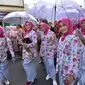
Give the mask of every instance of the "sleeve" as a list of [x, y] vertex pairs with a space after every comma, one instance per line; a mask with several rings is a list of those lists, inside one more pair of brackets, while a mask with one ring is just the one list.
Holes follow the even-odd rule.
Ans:
[[[70, 48], [69, 41], [65, 39], [65, 40], [60, 42], [60, 44], [58, 46], [58, 51], [57, 49], [58, 53], [58, 61], [59, 65], [62, 65], [62, 63], [67, 64], [68, 60], [70, 57]], [[63, 42], [62, 45], [61, 42]]]
[[31, 47], [30, 48], [34, 47], [37, 43], [37, 34], [35, 33], [33, 33], [31, 38], [32, 42], [33, 43], [27, 44], [27, 47]]
[[14, 57], [15, 57], [12, 45], [11, 41], [8, 37], [7, 40], [7, 45], [10, 52], [13, 58]]
[[55, 44], [55, 50], [56, 48], [56, 35], [52, 32], [47, 36], [46, 36], [48, 40], [49, 44], [48, 42], [48, 46], [52, 46], [50, 45], [54, 46]]
[[77, 39], [74, 37], [72, 38], [67, 39], [69, 40], [68, 44], [69, 43], [68, 45], [65, 41], [65, 49], [63, 51], [63, 57], [67, 57], [65, 59], [66, 61], [64, 62], [67, 62], [64, 68], [66, 72], [67, 68], [68, 68], [68, 70], [66, 74], [74, 75], [77, 74], [78, 69], [78, 65], [77, 52], [77, 46], [78, 48], [77, 43], [78, 42]]
[[70, 42], [72, 42], [71, 45], [71, 49], [70, 47], [71, 51], [71, 64], [70, 62], [71, 69], [69, 69], [69, 73], [71, 73], [75, 75], [76, 73], [77, 75], [78, 69], [78, 53], [77, 55], [78, 51], [78, 40], [75, 36], [74, 39]]

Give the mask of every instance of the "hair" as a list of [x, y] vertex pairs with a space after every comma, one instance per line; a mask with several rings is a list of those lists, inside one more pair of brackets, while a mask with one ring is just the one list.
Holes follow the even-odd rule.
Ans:
[[48, 21], [46, 19], [42, 19], [40, 20], [46, 24], [48, 24]]
[[21, 28], [23, 27], [21, 25], [17, 25]]

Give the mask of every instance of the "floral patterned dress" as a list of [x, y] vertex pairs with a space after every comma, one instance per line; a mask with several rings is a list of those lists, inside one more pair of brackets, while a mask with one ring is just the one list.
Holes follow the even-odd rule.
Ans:
[[63, 85], [63, 77], [67, 75], [67, 74], [74, 75], [76, 78], [76, 76], [78, 72], [78, 63], [79, 59], [78, 46], [78, 38], [76, 36], [72, 35], [68, 35], [63, 42], [62, 40], [61, 42], [61, 38], [59, 41], [58, 50], [58, 55], [56, 67], [56, 71], [57, 73], [59, 69], [60, 79], [59, 78], [60, 81], [60, 85]]
[[36, 68], [35, 59], [34, 59], [37, 55], [36, 45], [37, 43], [37, 37], [36, 33], [32, 30], [25, 36], [26, 38], [29, 37], [32, 41], [32, 43], [28, 44], [27, 43], [27, 47], [29, 47], [33, 55], [34, 56], [30, 56], [28, 52], [27, 52], [25, 48], [24, 47], [22, 53], [23, 59], [23, 65], [25, 72], [26, 70], [27, 80], [29, 82], [33, 82], [36, 77]]
[[13, 58], [14, 56], [14, 54], [11, 41], [9, 40], [11, 39], [6, 38], [8, 39], [4, 38], [0, 38], [0, 61], [2, 62], [7, 59], [7, 50], [9, 50], [12, 56]]
[[[79, 58], [79, 68], [78, 73], [79, 83], [80, 85], [84, 85], [85, 83], [85, 46], [82, 42], [78, 36], [78, 42], [79, 40], [78, 46], [79, 50], [78, 48]], [[82, 36], [85, 38], [85, 35]]]
[[[37, 55], [36, 45], [37, 43], [37, 36], [35, 32], [35, 31], [32, 30], [32, 31], [25, 36], [25, 38], [29, 37], [32, 41], [32, 43], [28, 44], [27, 47], [29, 47], [32, 52], [35, 58]], [[23, 59], [28, 58], [28, 60], [30, 56], [27, 56], [30, 54], [26, 51], [27, 50], [23, 48]]]
[[15, 58], [14, 54], [11, 41], [9, 40], [11, 39], [5, 38], [0, 38], [0, 83], [2, 81], [4, 77], [8, 80], [9, 80], [9, 74], [8, 69], [7, 56], [7, 50], [9, 50], [13, 58], [14, 56]]
[[54, 64], [54, 55], [56, 48], [56, 39], [52, 40], [52, 37], [55, 36], [54, 32], [53, 32], [50, 30], [49, 29], [47, 35], [42, 34], [41, 37], [41, 43], [40, 54], [43, 58], [44, 63], [46, 68], [46, 71], [50, 78], [55, 79], [56, 79], [56, 72]]
[[51, 39], [54, 34], [55, 36], [54, 32], [53, 32], [49, 30], [47, 34], [48, 35], [43, 35], [42, 33], [41, 38], [41, 43], [40, 54], [43, 58], [44, 56], [47, 57], [54, 57], [54, 53], [56, 49], [56, 40], [53, 40]]

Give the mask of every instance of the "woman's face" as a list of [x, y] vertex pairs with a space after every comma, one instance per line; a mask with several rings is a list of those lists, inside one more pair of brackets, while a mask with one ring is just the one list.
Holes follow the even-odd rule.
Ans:
[[44, 32], [45, 30], [43, 26], [41, 24], [40, 28], [41, 29], [39, 30]]
[[30, 30], [30, 24], [28, 23], [26, 23], [26, 29], [29, 30]]
[[68, 31], [68, 29], [66, 25], [62, 22], [60, 22], [59, 25], [59, 32], [63, 34], [67, 33]]
[[85, 28], [85, 21], [82, 21], [81, 26], [84, 30]]

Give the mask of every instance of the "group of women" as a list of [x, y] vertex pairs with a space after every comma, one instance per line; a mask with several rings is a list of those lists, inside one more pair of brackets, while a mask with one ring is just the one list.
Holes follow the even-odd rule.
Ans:
[[[38, 39], [42, 40], [41, 41], [40, 51], [39, 55], [42, 57], [44, 65], [45, 65], [47, 76], [46, 75], [46, 80], [49, 80], [49, 78], [53, 79], [53, 85], [58, 85], [56, 80], [56, 76], [59, 72], [59, 85], [74, 85], [77, 78], [78, 80], [77, 85], [84, 85], [85, 83], [85, 59], [85, 48], [84, 48], [85, 43], [81, 41], [83, 40], [81, 38], [82, 36], [84, 42], [85, 30], [85, 18], [81, 18], [79, 24], [75, 26], [73, 26], [73, 22], [69, 19], [67, 18], [63, 18], [58, 21], [57, 20], [55, 26], [56, 31], [54, 32], [50, 30], [50, 26], [47, 23], [41, 22], [35, 25], [33, 25], [33, 23], [28, 21], [25, 23], [23, 31], [23, 37], [21, 38], [19, 38], [20, 44], [21, 44], [23, 49], [22, 48], [23, 66], [27, 76], [27, 81], [26, 85], [31, 85], [35, 80], [37, 75], [36, 72], [36, 63], [35, 59], [38, 55], [37, 54], [36, 46], [38, 42]], [[2, 27], [0, 27], [0, 81], [1, 85], [2, 83], [3, 78], [5, 78], [5, 82], [8, 83], [9, 83], [8, 74], [7, 58], [6, 56], [7, 48], [9, 48], [10, 52], [12, 55], [12, 60], [15, 61], [14, 56], [14, 54], [10, 40], [5, 36], [4, 32]], [[57, 53], [56, 58], [56, 67], [55, 69], [54, 62], [54, 54]], [[36, 30], [33, 29], [35, 28]], [[23, 39], [24, 37], [24, 41]]]
[[58, 21], [59, 28], [58, 26], [57, 32], [60, 32], [61, 36], [58, 43], [57, 52], [58, 53], [57, 57], [56, 72], [59, 72], [59, 75], [60, 85], [74, 85], [75, 82], [78, 77], [78, 81], [77, 85], [83, 85], [85, 84], [84, 79], [85, 79], [84, 76], [85, 75], [84, 70], [85, 66], [84, 68], [84, 51], [85, 53], [84, 48], [84, 42], [83, 43], [81, 37], [83, 37], [83, 42], [84, 40], [85, 26], [85, 18], [81, 18], [79, 24], [75, 26], [73, 26], [73, 22], [71, 20], [64, 18]]

